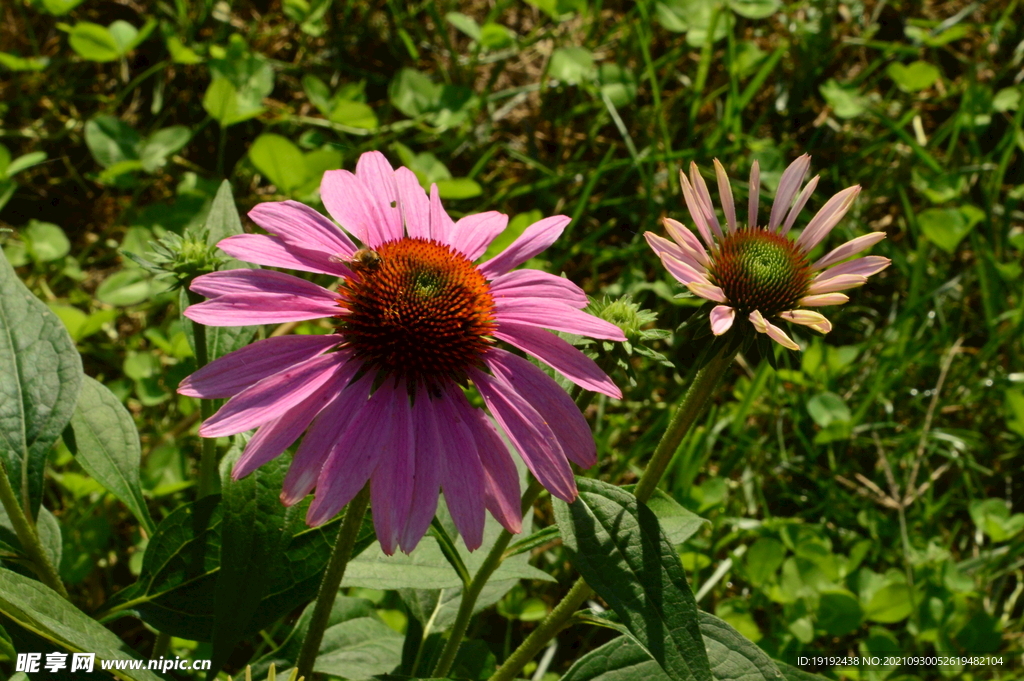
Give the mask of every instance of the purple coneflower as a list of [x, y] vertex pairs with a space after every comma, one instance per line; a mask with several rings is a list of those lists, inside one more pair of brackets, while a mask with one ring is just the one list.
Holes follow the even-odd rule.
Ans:
[[435, 186], [428, 197], [408, 168], [393, 169], [381, 153], [362, 154], [354, 174], [344, 170], [327, 172], [320, 193], [329, 213], [364, 246], [360, 250], [345, 232], [313, 209], [293, 201], [260, 204], [248, 215], [270, 235], [244, 234], [223, 239], [218, 246], [230, 255], [256, 264], [338, 276], [337, 293], [289, 274], [266, 270], [227, 269], [195, 278], [190, 289], [211, 298], [184, 311], [190, 319], [209, 326], [233, 326], [331, 318], [336, 326], [334, 334], [270, 337], [216, 360], [181, 382], [179, 393], [202, 398], [231, 398], [199, 431], [203, 437], [227, 436], [258, 428], [231, 473], [238, 480], [279, 455], [305, 432], [285, 479], [280, 499], [290, 506], [317, 489], [306, 519], [312, 527], [328, 521], [370, 481], [375, 530], [384, 552], [411, 551], [428, 530], [442, 488], [454, 522], [470, 550], [481, 546], [486, 508], [511, 533], [522, 530], [517, 469], [494, 424], [467, 400], [462, 387], [472, 382], [490, 412], [540, 483], [557, 497], [571, 503], [577, 493], [569, 461], [588, 468], [596, 462], [596, 447], [586, 421], [566, 392], [533, 363], [495, 345], [498, 339], [544, 362], [581, 387], [620, 399], [620, 391], [592, 360], [545, 328], [608, 340], [625, 340], [619, 327], [582, 312], [588, 298], [569, 280], [539, 271], [513, 269], [549, 247], [571, 220], [560, 215], [535, 222], [501, 254], [479, 265], [473, 264], [507, 225], [507, 216], [496, 212], [469, 215], [454, 223], [442, 207]]
[[817, 175], [799, 190], [810, 164], [809, 154], [794, 160], [781, 177], [767, 226], [758, 226], [758, 208], [760, 184], [759, 166], [755, 160], [750, 172], [748, 224], [739, 229], [731, 187], [722, 164], [714, 160], [722, 207], [726, 221], [724, 232], [715, 214], [708, 189], [695, 164], [691, 163], [690, 178], [679, 172], [684, 199], [705, 246], [678, 221], [668, 218], [663, 221], [672, 241], [649, 232], [644, 234], [650, 246], [659, 255], [667, 270], [696, 295], [719, 304], [710, 311], [711, 332], [719, 336], [732, 329], [737, 317], [748, 319], [755, 330], [764, 334], [788, 349], [799, 350], [799, 346], [779, 327], [768, 321], [776, 318], [806, 326], [825, 334], [833, 327], [821, 313], [801, 308], [843, 304], [850, 299], [841, 291], [863, 285], [868, 277], [888, 267], [890, 259], [879, 256], [867, 256], [837, 264], [883, 240], [884, 232], [873, 232], [853, 239], [811, 264], [808, 256], [848, 211], [860, 190], [859, 185], [844, 189], [827, 201], [795, 241], [786, 236], [819, 182]]

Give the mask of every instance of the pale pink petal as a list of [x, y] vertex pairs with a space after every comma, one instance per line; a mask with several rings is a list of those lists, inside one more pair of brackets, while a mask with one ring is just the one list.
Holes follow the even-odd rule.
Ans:
[[711, 310], [710, 315], [710, 322], [713, 335], [719, 336], [727, 332], [732, 326], [734, 322], [736, 312], [734, 308], [724, 305], [718, 305]]
[[522, 515], [520, 501], [520, 487], [517, 469], [507, 446], [483, 411], [471, 407], [461, 391], [452, 389], [449, 393], [449, 398], [457, 416], [469, 426], [484, 473], [484, 503], [486, 508], [509, 532], [517, 534], [522, 531]]
[[887, 268], [891, 263], [890, 259], [880, 256], [864, 256], [832, 267], [822, 272], [816, 276], [812, 283], [820, 283], [837, 276], [852, 274], [870, 277]]
[[346, 258], [351, 256], [357, 249], [347, 235], [328, 219], [315, 210], [299, 202], [289, 200], [281, 202], [265, 202], [257, 205], [247, 214], [253, 221], [269, 233], [278, 237], [287, 245], [321, 252], [327, 256], [338, 255]]
[[454, 223], [442, 206], [436, 184], [432, 184], [430, 190], [430, 226], [432, 238], [441, 243], [447, 245], [453, 245], [452, 240], [454, 229]]
[[321, 198], [330, 215], [345, 229], [369, 248], [375, 248], [384, 243], [389, 232], [384, 226], [383, 218], [379, 214], [376, 208], [376, 200], [369, 190], [356, 175], [346, 170], [332, 170], [324, 173], [321, 183]]
[[809, 307], [839, 305], [848, 302], [849, 298], [847, 295], [840, 293], [829, 293], [806, 296], [799, 300], [798, 304], [805, 307]]
[[873, 232], [856, 238], [836, 248], [820, 259], [812, 266], [812, 270], [822, 270], [849, 257], [861, 252], [883, 240], [887, 235], [883, 232]]
[[697, 269], [686, 263], [676, 259], [667, 253], [661, 256], [661, 260], [664, 266], [679, 282], [687, 285], [693, 283], [707, 285], [711, 285], [704, 268]]
[[318, 318], [339, 316], [346, 313], [334, 302], [289, 294], [251, 293], [225, 295], [188, 307], [183, 313], [185, 317], [207, 326], [239, 326], [309, 320]]
[[248, 442], [241, 456], [232, 468], [232, 479], [238, 480], [248, 475], [264, 464], [279, 455], [293, 443], [302, 434], [313, 419], [336, 395], [338, 391], [344, 387], [353, 372], [345, 372], [345, 366], [318, 389], [300, 403], [272, 421], [263, 424]]
[[[396, 391], [392, 387], [382, 386], [370, 398], [352, 419], [344, 434], [338, 438], [318, 476], [316, 494], [307, 512], [306, 521], [309, 526], [313, 527], [323, 524], [339, 512], [362, 489], [381, 459], [388, 455], [389, 438], [381, 436], [391, 428], [391, 405], [396, 396]], [[403, 390], [400, 395], [404, 399], [408, 398]]]
[[348, 359], [350, 352], [339, 351], [310, 359], [263, 379], [231, 398], [216, 414], [205, 421], [199, 430], [201, 436], [210, 438], [237, 434], [261, 425], [282, 415], [314, 393], [336, 373]]
[[217, 359], [198, 370], [183, 380], [178, 387], [178, 393], [188, 396], [211, 399], [231, 397], [261, 380], [317, 356], [335, 346], [342, 340], [338, 335], [326, 334], [322, 335], [294, 335], [268, 338], [251, 344]]
[[456, 222], [454, 226], [454, 236], [451, 244], [471, 261], [475, 261], [482, 255], [493, 240], [508, 226], [508, 215], [493, 211], [483, 213], [468, 215]]
[[338, 295], [320, 286], [289, 274], [268, 270], [240, 268], [213, 272], [196, 277], [190, 285], [190, 290], [211, 298], [235, 294], [279, 294], [337, 303]]
[[808, 295], [813, 295], [837, 292], [864, 285], [867, 281], [867, 277], [862, 275], [850, 274], [842, 274], [820, 281], [816, 281], [812, 282], [807, 291]]
[[441, 470], [444, 454], [444, 444], [439, 431], [439, 418], [434, 407], [434, 400], [421, 393], [412, 404], [412, 415], [415, 443], [415, 472], [410, 509], [407, 520], [399, 536], [400, 547], [405, 553], [409, 553], [414, 549], [425, 534], [436, 512], [441, 481]]
[[758, 226], [758, 220], [757, 222], [760, 193], [760, 181], [759, 162], [756, 160], [752, 163], [748, 187], [749, 191], [748, 204], [748, 227], [752, 229]]
[[572, 219], [562, 215], [545, 218], [531, 225], [510, 245], [502, 252], [493, 258], [481, 264], [479, 269], [487, 279], [493, 279], [502, 274], [506, 273], [547, 249], [561, 234]]
[[711, 198], [706, 183], [695, 162], [691, 162], [690, 171], [690, 179], [697, 198], [710, 227], [715, 236], [721, 241], [724, 236], [717, 218]]
[[493, 299], [510, 298], [535, 297], [556, 299], [579, 309], [586, 307], [589, 301], [582, 289], [568, 279], [537, 270], [525, 269], [511, 271], [496, 278], [491, 282], [490, 291]]
[[721, 202], [726, 219], [727, 226], [729, 231], [733, 231], [737, 230], [735, 204], [732, 190], [730, 182], [725, 170], [721, 163], [715, 158], [714, 163]]
[[711, 284], [696, 282], [698, 283], [685, 283], [691, 292], [700, 297], [723, 304], [727, 304], [729, 302], [726, 297], [723, 290], [719, 287]]
[[660, 256], [669, 255], [677, 260], [682, 262], [691, 268], [699, 272], [705, 271], [705, 267], [684, 248], [674, 241], [661, 237], [651, 232], [645, 232], [644, 237], [652, 249]]
[[499, 324], [508, 321], [582, 335], [593, 338], [624, 342], [625, 337], [618, 326], [594, 316], [572, 308], [560, 302], [539, 298], [506, 298], [495, 301], [495, 317]]
[[479, 457], [472, 430], [455, 409], [449, 394], [441, 397], [435, 404], [439, 419], [448, 426], [444, 435], [443, 459], [441, 465], [442, 487], [446, 504], [454, 522], [468, 549], [472, 551], [481, 546], [485, 520], [484, 488], [485, 482], [485, 472]]
[[663, 223], [669, 235], [680, 247], [703, 267], [705, 268], [709, 267], [710, 263], [707, 252], [704, 247], [693, 233], [677, 221], [667, 217], [663, 219]]
[[781, 329], [767, 321], [759, 311], [756, 310], [749, 314], [749, 319], [757, 331], [766, 334], [775, 341], [784, 347], [793, 350], [800, 350], [799, 346]]
[[528, 401], [516, 393], [506, 389], [503, 383], [476, 369], [471, 368], [468, 373], [485, 401], [491, 413], [502, 427], [512, 443], [538, 481], [556, 497], [570, 503], [576, 499], [577, 492], [572, 470], [555, 434]]
[[819, 313], [808, 310], [792, 310], [781, 312], [778, 316], [791, 322], [809, 327], [823, 334], [831, 332], [832, 326], [828, 319]]
[[[299, 447], [285, 477], [280, 498], [284, 505], [290, 506], [302, 500], [314, 487], [323, 466], [334, 448], [347, 446], [341, 438], [353, 420], [366, 418], [362, 411], [366, 406], [373, 380], [372, 371], [337, 393], [334, 398], [321, 412], [314, 421]], [[345, 369], [360, 366], [355, 361], [345, 365]]]
[[804, 154], [791, 163], [782, 174], [771, 211], [769, 224], [767, 230], [774, 231], [781, 223], [792, 203], [794, 197], [797, 193], [810, 165], [810, 155]]
[[621, 392], [608, 375], [591, 359], [578, 349], [556, 335], [542, 329], [513, 322], [502, 321], [493, 332], [495, 337], [508, 343], [541, 360], [582, 388], [607, 395], [616, 399], [622, 399]]
[[350, 277], [352, 273], [343, 260], [320, 251], [289, 246], [278, 237], [252, 234], [241, 234], [222, 239], [217, 246], [229, 255], [241, 260], [265, 266], [286, 268], [310, 272], [327, 274], [337, 277]]
[[816, 245], [822, 241], [849, 210], [861, 189], [859, 185], [844, 189], [830, 199], [826, 203], [812, 219], [796, 241], [796, 245], [802, 249], [805, 253], [809, 253]]
[[484, 362], [491, 370], [496, 381], [504, 382], [506, 390], [514, 391], [527, 400], [551, 428], [569, 460], [584, 468], [588, 468], [596, 463], [596, 446], [589, 426], [577, 406], [565, 391], [551, 378], [528, 360], [498, 348], [491, 348], [484, 356]]
[[714, 243], [702, 205], [685, 173], [680, 169], [680, 183], [685, 203], [691, 216], [696, 226], [708, 249], [714, 250]]
[[780, 233], [784, 235], [788, 234], [795, 222], [799, 214], [803, 209], [816, 188], [821, 176], [814, 176], [801, 192], [787, 216]]
[[378, 463], [371, 476], [371, 499], [373, 520], [377, 538], [385, 554], [392, 555], [398, 546], [399, 537], [408, 520], [412, 500], [416, 470], [416, 446], [409, 397], [404, 383], [393, 387], [383, 386], [377, 390], [391, 394], [387, 409], [387, 428], [377, 434], [382, 443]]
[[430, 202], [414, 173], [407, 168], [401, 167], [395, 173], [395, 181], [400, 204], [404, 218], [407, 235], [412, 238], [431, 239], [430, 226]]
[[395, 180], [394, 170], [383, 154], [377, 151], [362, 153], [357, 163], [355, 174], [374, 197], [377, 211], [383, 220], [380, 226], [385, 243], [403, 238], [402, 211], [398, 204], [398, 195]]

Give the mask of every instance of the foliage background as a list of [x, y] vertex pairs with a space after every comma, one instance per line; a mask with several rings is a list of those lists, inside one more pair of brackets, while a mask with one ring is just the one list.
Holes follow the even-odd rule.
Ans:
[[[65, 322], [87, 371], [126, 404], [142, 434], [142, 480], [148, 511], [158, 523], [193, 495], [198, 404], [173, 390], [195, 366], [174, 295], [123, 254], [148, 252], [148, 240], [203, 224], [221, 179], [229, 179], [241, 213], [262, 201], [294, 198], [314, 204], [322, 171], [353, 166], [359, 152], [376, 148], [438, 186], [453, 215], [494, 209], [514, 216], [506, 240], [542, 214], [568, 213], [574, 222], [541, 264], [578, 282], [592, 295], [628, 295], [658, 313], [658, 328], [674, 330], [697, 309], [653, 257], [641, 236], [664, 216], [685, 217], [675, 173], [693, 160], [707, 170], [716, 157], [739, 179], [757, 158], [770, 191], [787, 162], [806, 151], [822, 179], [811, 209], [842, 187], [860, 183], [865, 190], [832, 244], [878, 228], [890, 237], [874, 249], [894, 264], [830, 314], [836, 329], [826, 338], [801, 336], [804, 353], [781, 354], [778, 369], [738, 361], [705, 421], [683, 444], [663, 486], [678, 502], [713, 521], [679, 548], [702, 609], [716, 613], [780, 660], [804, 651], [1020, 652], [1023, 617], [1024, 519], [1020, 478], [1024, 432], [1024, 277], [1022, 78], [1024, 15], [1018, 2], [816, 2], [673, 0], [637, 3], [566, 0], [472, 2], [192, 1], [9, 0], [0, 7], [0, 224], [5, 254], [23, 281]], [[76, 604], [89, 613], [136, 580], [150, 533], [59, 444], [53, 451], [43, 500], [61, 529], [60, 571]], [[693, 354], [683, 334], [654, 344], [675, 366], [636, 356], [624, 402], [597, 400], [591, 407], [601, 462], [589, 475], [622, 484], [634, 480], [689, 377]], [[560, 596], [572, 575], [557, 541], [534, 551], [533, 562], [561, 582], [524, 582], [473, 624], [485, 659], [500, 662]], [[231, 672], [284, 642], [297, 611], [242, 643], [228, 663]], [[538, 673], [559, 674], [609, 634], [576, 627]], [[394, 592], [358, 590], [386, 625], [404, 632], [417, 613]], [[143, 655], [155, 634], [129, 616], [109, 626]], [[175, 638], [172, 649], [201, 658], [207, 645]], [[1007, 668], [976, 670], [977, 678], [1014, 678]], [[297, 332], [327, 331], [305, 323]]]

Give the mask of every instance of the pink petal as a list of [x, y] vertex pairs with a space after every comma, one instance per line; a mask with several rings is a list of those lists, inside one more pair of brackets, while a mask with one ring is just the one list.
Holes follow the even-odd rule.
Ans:
[[567, 279], [537, 270], [535, 269], [515, 270], [499, 276], [491, 282], [490, 291], [493, 299], [534, 297], [556, 299], [578, 309], [586, 307], [589, 302], [585, 293], [574, 283]]
[[682, 262], [691, 268], [699, 272], [705, 270], [705, 267], [685, 249], [677, 243], [659, 236], [651, 232], [645, 232], [644, 237], [652, 249], [660, 256], [669, 255], [675, 259]]
[[828, 319], [819, 313], [808, 310], [792, 310], [781, 312], [778, 316], [791, 322], [809, 327], [825, 335], [832, 330], [832, 326]]
[[795, 222], [799, 214], [803, 209], [816, 188], [821, 176], [814, 176], [801, 192], [792, 208], [789, 212], [784, 223], [780, 233], [784, 235], [788, 234]]
[[813, 295], [802, 297], [797, 303], [804, 307], [826, 306], [833, 305], [839, 305], [848, 302], [849, 298], [847, 295], [840, 293], [829, 293], [825, 294]]
[[415, 471], [411, 501], [408, 517], [399, 537], [400, 548], [407, 554], [414, 549], [425, 534], [436, 512], [441, 484], [441, 472], [444, 454], [444, 443], [439, 430], [439, 418], [434, 406], [434, 400], [421, 393], [412, 404], [412, 415], [415, 443]]
[[357, 176], [346, 170], [332, 170], [324, 173], [321, 183], [321, 198], [330, 215], [345, 229], [370, 248], [375, 248], [384, 243], [389, 232], [383, 225], [383, 219], [376, 210], [376, 199]]
[[695, 283], [686, 283], [687, 287], [697, 296], [719, 303], [726, 304], [729, 302], [726, 298], [724, 292], [720, 287], [706, 283], [697, 282]]
[[715, 158], [714, 163], [721, 202], [729, 231], [733, 231], [737, 230], [735, 205], [733, 194], [729, 180], [725, 170], [721, 163]]
[[336, 303], [288, 294], [250, 293], [225, 295], [188, 307], [182, 314], [193, 321], [209, 326], [238, 326], [296, 321], [338, 316], [345, 313]]
[[578, 408], [566, 392], [552, 379], [540, 369], [527, 360], [497, 348], [492, 348], [484, 355], [484, 361], [493, 373], [496, 380], [504, 383], [506, 390], [514, 391], [523, 396], [551, 428], [569, 460], [586, 469], [596, 464], [596, 446], [589, 426]]
[[211, 298], [235, 294], [279, 294], [327, 301], [336, 304], [339, 295], [322, 287], [289, 274], [268, 270], [242, 269], [231, 269], [205, 274], [195, 278], [190, 285], [190, 290]]
[[222, 239], [217, 246], [226, 253], [241, 260], [265, 266], [287, 268], [310, 272], [327, 274], [337, 277], [352, 277], [352, 271], [336, 258], [333, 260], [320, 251], [289, 246], [278, 237], [252, 234], [241, 234]]
[[758, 225], [757, 218], [758, 214], [760, 186], [760, 181], [759, 162], [756, 160], [752, 163], [748, 187], [749, 191], [748, 206], [748, 227], [752, 229]]
[[[358, 381], [339, 391], [331, 402], [317, 416], [298, 449], [285, 477], [280, 498], [284, 505], [290, 506], [302, 500], [314, 487], [325, 461], [334, 448], [347, 446], [341, 438], [354, 418], [364, 419], [363, 410], [366, 406], [373, 379], [373, 373], [367, 373]], [[357, 362], [349, 362], [345, 368], [358, 366]]]
[[404, 385], [400, 384], [393, 388], [385, 386], [377, 390], [390, 393], [386, 429], [377, 434], [381, 445], [378, 463], [371, 476], [371, 499], [374, 525], [377, 537], [385, 554], [392, 555], [398, 546], [399, 537], [408, 520], [413, 495], [416, 466], [414, 431], [408, 394]]
[[507, 446], [483, 411], [471, 407], [460, 390], [452, 390], [449, 394], [454, 411], [469, 427], [472, 432], [474, 441], [484, 472], [484, 504], [494, 517], [511, 533], [520, 533], [522, 529], [522, 515], [520, 501], [520, 487], [518, 473]]
[[713, 204], [706, 183], [695, 162], [691, 162], [690, 169], [690, 179], [704, 214], [713, 233], [719, 240], [723, 239], [723, 235], [719, 222], [715, 213]]
[[477, 214], [467, 215], [455, 223], [452, 244], [457, 250], [465, 255], [470, 261], [474, 261], [482, 255], [493, 240], [508, 226], [508, 215], [493, 211]]
[[800, 350], [799, 346], [781, 329], [767, 321], [759, 311], [756, 310], [749, 314], [749, 319], [757, 331], [766, 334], [782, 346], [792, 350]]
[[865, 256], [835, 266], [817, 275], [812, 283], [820, 283], [837, 276], [850, 274], [870, 277], [887, 268], [891, 263], [890, 259], [880, 256]]
[[595, 362], [578, 349], [556, 335], [542, 329], [513, 322], [501, 322], [494, 332], [494, 336], [541, 360], [582, 388], [607, 395], [616, 399], [622, 399], [622, 393], [606, 373], [601, 370]]
[[355, 175], [359, 178], [375, 200], [376, 208], [383, 221], [380, 226], [384, 242], [397, 240], [403, 237], [402, 211], [398, 204], [398, 198], [394, 170], [383, 154], [377, 151], [369, 151], [361, 155], [357, 163]]
[[343, 388], [353, 372], [345, 372], [344, 368], [334, 374], [330, 379], [303, 401], [272, 421], [263, 424], [247, 444], [241, 456], [235, 464], [232, 471], [232, 479], [238, 480], [248, 475], [264, 464], [279, 455], [293, 443], [306, 429], [315, 416], [334, 398], [339, 390]]
[[691, 185], [685, 173], [680, 169], [680, 183], [685, 203], [691, 216], [696, 226], [708, 249], [714, 249], [714, 244], [708, 224], [701, 202], [697, 197], [694, 189]]
[[779, 226], [791, 205], [794, 197], [797, 193], [810, 165], [810, 155], [804, 154], [791, 163], [782, 174], [771, 211], [769, 224], [767, 229], [773, 231]]
[[436, 184], [432, 184], [430, 190], [429, 204], [430, 210], [430, 226], [432, 238], [441, 243], [447, 245], [453, 245], [452, 240], [454, 229], [454, 223], [442, 206]]
[[446, 395], [436, 402], [435, 407], [441, 422], [446, 423], [442, 465], [442, 487], [446, 504], [458, 530], [469, 550], [475, 550], [482, 544], [485, 519], [484, 493], [485, 473], [477, 451], [477, 446], [469, 426], [460, 416], [454, 407], [451, 399]]
[[697, 269], [688, 264], [677, 259], [668, 254], [661, 255], [661, 260], [664, 266], [680, 283], [687, 284], [696, 283], [701, 284], [710, 285], [706, 272], [703, 268]]
[[213, 361], [184, 379], [179, 385], [178, 392], [187, 396], [211, 399], [231, 397], [259, 381], [319, 355], [340, 343], [341, 337], [331, 334], [319, 335], [297, 335], [274, 337], [258, 341]]
[[571, 220], [568, 216], [559, 215], [545, 218], [531, 225], [508, 247], [501, 253], [480, 265], [479, 269], [487, 279], [493, 279], [500, 275], [504, 274], [545, 250], [559, 237]]
[[812, 266], [812, 270], [822, 270], [849, 257], [861, 252], [881, 241], [887, 236], [884, 232], [873, 232], [856, 238], [836, 248], [820, 259]]
[[280, 202], [267, 202], [256, 205], [248, 214], [253, 221], [269, 233], [278, 237], [289, 246], [322, 252], [324, 256], [339, 255], [349, 258], [357, 249], [347, 235], [328, 219], [315, 210], [304, 204], [291, 200]]
[[819, 281], [813, 281], [806, 292], [811, 295], [831, 293], [861, 286], [867, 282], [867, 277], [862, 275], [850, 274], [841, 274]]
[[401, 167], [395, 173], [395, 179], [400, 206], [404, 219], [406, 231], [409, 237], [425, 239], [431, 238], [430, 227], [430, 202], [414, 173], [407, 168]]
[[593, 338], [620, 341], [624, 341], [625, 337], [618, 326], [594, 316], [572, 308], [560, 302], [539, 298], [506, 298], [495, 301], [495, 317], [499, 324], [508, 321], [577, 334]]
[[521, 395], [507, 389], [503, 383], [476, 369], [470, 369], [469, 374], [486, 403], [489, 410], [504, 430], [512, 443], [538, 481], [556, 497], [570, 503], [576, 499], [577, 491], [571, 468], [555, 434], [538, 413]]
[[[391, 427], [392, 403], [397, 391], [389, 387], [383, 387], [378, 389], [350, 422], [344, 434], [337, 440], [319, 474], [315, 497], [307, 512], [306, 521], [309, 526], [315, 527], [331, 519], [361, 490], [382, 458], [388, 455], [389, 438], [381, 435], [387, 433]], [[408, 399], [403, 390], [400, 397]]]
[[736, 312], [734, 308], [724, 305], [718, 305], [711, 310], [710, 315], [710, 322], [713, 334], [719, 336], [727, 332], [732, 326], [734, 322]]
[[859, 185], [844, 189], [831, 198], [826, 203], [812, 219], [796, 241], [796, 245], [802, 249], [805, 253], [809, 253], [817, 244], [821, 242], [842, 218], [853, 204], [861, 189]]
[[702, 267], [707, 268], [710, 264], [707, 252], [704, 247], [693, 233], [677, 221], [667, 217], [663, 219], [663, 223], [670, 237], [691, 257], [699, 263]]
[[340, 351], [318, 356], [265, 378], [232, 397], [215, 415], [205, 421], [199, 430], [201, 436], [210, 438], [237, 434], [258, 426], [280, 416], [304, 400], [332, 378], [349, 358], [349, 351]]

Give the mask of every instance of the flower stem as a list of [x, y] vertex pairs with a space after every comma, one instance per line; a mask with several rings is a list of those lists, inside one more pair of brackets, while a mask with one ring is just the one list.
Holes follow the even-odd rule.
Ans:
[[[216, 440], [212, 438], [203, 438], [202, 443], [197, 490], [197, 498], [202, 498], [215, 492], [216, 488], [217, 469]], [[197, 322], [192, 322], [193, 336], [195, 348], [196, 369], [200, 369], [207, 365], [209, 361], [207, 341], [204, 325]], [[215, 405], [212, 400], [204, 399], [200, 401], [200, 412], [201, 420], [205, 421], [215, 413]], [[203, 297], [185, 288], [191, 305], [202, 303]]]
[[[695, 422], [701, 415], [712, 394], [736, 355], [736, 350], [726, 346], [717, 352], [708, 363], [697, 372], [633, 492], [638, 500], [644, 502], [651, 497], [680, 443]], [[563, 599], [542, 622], [505, 661], [488, 681], [511, 681], [527, 663], [557, 635], [580, 606], [594, 592], [580, 577]]]
[[[454, 661], [472, 616], [474, 607], [483, 588], [492, 574], [501, 564], [504, 552], [513, 536], [508, 530], [502, 530], [496, 542], [461, 597], [459, 609], [449, 637], [432, 674], [436, 678], [441, 678], [447, 675]], [[542, 486], [533, 478], [522, 498], [521, 506], [522, 514], [525, 516], [541, 492]]]
[[57, 570], [42, 547], [36, 528], [18, 502], [15, 492], [10, 483], [4, 462], [0, 459], [0, 500], [11, 522], [23, 550], [31, 562], [33, 568], [43, 583], [68, 600], [69, 595], [61, 580]]
[[342, 522], [333, 551], [321, 582], [314, 608], [301, 648], [297, 663], [298, 677], [312, 679], [313, 668], [333, 606], [337, 595], [369, 502], [370, 492], [370, 484], [368, 481], [364, 487], [349, 504]]

